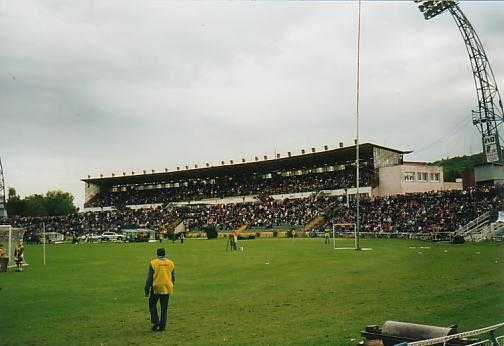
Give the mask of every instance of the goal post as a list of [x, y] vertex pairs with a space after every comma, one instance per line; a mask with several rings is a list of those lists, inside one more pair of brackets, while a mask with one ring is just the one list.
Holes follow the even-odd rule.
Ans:
[[20, 228], [14, 228], [10, 225], [0, 225], [0, 244], [2, 244], [6, 250], [6, 253], [9, 259], [8, 267], [12, 267], [15, 266], [14, 251], [16, 245], [18, 241], [22, 240], [25, 232], [25, 230]]
[[341, 232], [336, 228], [342, 229], [345, 231], [349, 231], [349, 233], [355, 233], [356, 225], [355, 223], [335, 223], [337, 224], [333, 224], [332, 228], [333, 248], [333, 249], [337, 250], [338, 249], [344, 249], [336, 247], [336, 235]]

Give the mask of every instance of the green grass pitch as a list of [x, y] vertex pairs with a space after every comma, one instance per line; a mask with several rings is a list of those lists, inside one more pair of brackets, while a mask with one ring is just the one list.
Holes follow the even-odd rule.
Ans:
[[[147, 304], [143, 289], [148, 263], [159, 244], [110, 244], [52, 245], [47, 247], [47, 267], [42, 266], [42, 246], [26, 246], [26, 258], [30, 265], [21, 273], [0, 273], [0, 345], [164, 345], [168, 344], [213, 345], [238, 344], [261, 345], [354, 345], [359, 339], [359, 332], [368, 324], [381, 324], [388, 319], [445, 326], [457, 323], [460, 330], [468, 330], [504, 321], [504, 247], [496, 243], [453, 245], [401, 240], [362, 240], [362, 246], [374, 248], [372, 251], [334, 250], [319, 239], [257, 239], [239, 243], [246, 249], [242, 252], [226, 252], [225, 240], [188, 240], [183, 244], [162, 243], [176, 264], [177, 278], [175, 293], [170, 301], [168, 330], [162, 334], [150, 331]], [[338, 246], [351, 246], [351, 240], [337, 240]]]

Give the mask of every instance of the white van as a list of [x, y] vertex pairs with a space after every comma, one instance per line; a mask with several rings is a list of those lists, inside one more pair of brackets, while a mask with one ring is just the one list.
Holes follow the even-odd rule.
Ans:
[[[45, 238], [47, 243], [62, 243], [64, 240], [64, 235], [60, 233], [56, 232], [46, 232], [45, 234]], [[43, 232], [40, 236], [41, 237], [41, 241], [43, 244], [44, 240], [44, 234]]]

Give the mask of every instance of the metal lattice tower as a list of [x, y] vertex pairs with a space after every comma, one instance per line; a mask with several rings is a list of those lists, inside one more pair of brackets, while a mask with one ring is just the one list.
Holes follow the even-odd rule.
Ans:
[[7, 217], [6, 201], [5, 186], [5, 182], [3, 168], [2, 162], [0, 157], [0, 220], [8, 218]]
[[451, 14], [457, 25], [463, 38], [470, 59], [477, 95], [478, 105], [472, 112], [472, 117], [473, 123], [482, 135], [483, 152], [486, 154], [487, 162], [497, 162], [504, 163], [503, 151], [500, 145], [499, 128], [504, 122], [504, 111], [502, 102], [493, 71], [482, 43], [474, 28], [471, 24], [458, 5], [457, 1], [451, 0], [443, 0], [439, 1], [427, 0], [414, 0], [419, 6], [420, 11], [423, 12], [425, 19], [428, 20], [448, 10]]

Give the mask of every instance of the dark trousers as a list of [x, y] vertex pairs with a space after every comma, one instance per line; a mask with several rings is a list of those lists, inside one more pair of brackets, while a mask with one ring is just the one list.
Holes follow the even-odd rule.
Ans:
[[[165, 329], [167, 321], [167, 314], [169, 299], [169, 294], [156, 294], [151, 291], [149, 299], [149, 308], [151, 317], [151, 321], [152, 325], [158, 325], [160, 329]], [[158, 299], [160, 302], [161, 309], [160, 312], [160, 319], [157, 311], [157, 305]]]

